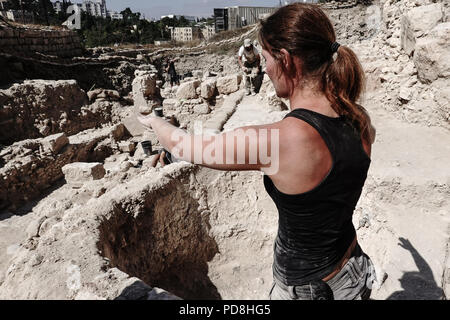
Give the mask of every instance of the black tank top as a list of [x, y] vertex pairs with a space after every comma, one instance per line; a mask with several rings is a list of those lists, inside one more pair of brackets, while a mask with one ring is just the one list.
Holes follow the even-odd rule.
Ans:
[[264, 174], [264, 185], [268, 193], [275, 203], [279, 213], [279, 222], [278, 231], [274, 246], [274, 254], [273, 273], [275, 278], [286, 285], [301, 285], [310, 281], [324, 278], [332, 272], [352, 242], [356, 234], [352, 221], [352, 215], [366, 179], [371, 160], [363, 149], [359, 132], [346, 117], [333, 118], [305, 109], [295, 109], [284, 117], [295, 117], [308, 123], [317, 130], [325, 142], [331, 154], [333, 161], [332, 167], [327, 175], [318, 186], [307, 192], [295, 195], [288, 195], [278, 190], [268, 176]]

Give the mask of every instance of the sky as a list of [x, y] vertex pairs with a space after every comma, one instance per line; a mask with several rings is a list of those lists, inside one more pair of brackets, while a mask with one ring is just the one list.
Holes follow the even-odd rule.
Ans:
[[145, 15], [146, 18], [155, 18], [159, 19], [161, 15], [173, 14], [203, 17], [209, 17], [213, 15], [213, 8], [222, 8], [228, 6], [251, 6], [274, 7], [279, 4], [279, 0], [106, 0], [108, 10], [120, 12], [128, 6], [134, 12], [140, 12]]

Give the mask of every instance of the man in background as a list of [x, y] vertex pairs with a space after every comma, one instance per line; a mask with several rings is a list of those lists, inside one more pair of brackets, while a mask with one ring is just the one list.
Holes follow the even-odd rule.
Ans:
[[240, 66], [244, 73], [246, 80], [246, 92], [248, 96], [250, 94], [255, 95], [256, 94], [255, 89], [254, 82], [253, 84], [254, 79], [257, 75], [259, 73], [261, 60], [259, 52], [252, 43], [250, 39], [245, 39], [243, 46], [240, 47], [238, 54], [238, 62]]

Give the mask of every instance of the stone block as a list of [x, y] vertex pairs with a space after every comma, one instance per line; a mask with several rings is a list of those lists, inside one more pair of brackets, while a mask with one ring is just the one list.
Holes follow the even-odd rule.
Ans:
[[196, 105], [195, 105], [193, 109], [195, 114], [207, 114], [211, 111], [209, 107], [205, 102], [204, 104]]
[[438, 24], [438, 25], [430, 31], [430, 34], [425, 37], [418, 39], [415, 48], [413, 60], [418, 73], [418, 79], [423, 83], [430, 83], [439, 78], [450, 78], [450, 22]]
[[119, 150], [123, 151], [121, 152], [126, 152], [130, 153], [134, 152], [136, 145], [134, 142], [125, 141], [123, 142], [119, 142], [118, 147], [119, 145]]
[[125, 127], [132, 136], [142, 136], [146, 130], [146, 128], [139, 122], [134, 114], [132, 114], [124, 119], [122, 122]]
[[242, 79], [242, 75], [238, 74], [233, 74], [235, 75], [231, 75], [223, 77], [218, 78], [216, 84], [219, 94], [229, 94], [235, 92], [239, 90], [239, 83], [240, 85]]
[[69, 144], [69, 140], [65, 134], [66, 133], [59, 133], [57, 134], [51, 135], [42, 139], [41, 143], [44, 149], [44, 150], [52, 152], [53, 154], [57, 154], [62, 148], [68, 144]]
[[413, 52], [417, 39], [425, 35], [437, 25], [438, 23], [443, 21], [443, 8], [441, 3], [435, 3], [437, 4], [432, 4], [413, 8], [401, 17], [401, 33], [400, 37], [402, 49], [409, 55]]
[[74, 187], [80, 187], [86, 182], [96, 180], [103, 178], [106, 172], [102, 164], [97, 162], [93, 163], [76, 162], [69, 164], [65, 165], [62, 169], [66, 181]]
[[178, 99], [193, 99], [197, 98], [196, 88], [200, 85], [200, 81], [198, 80], [192, 80], [194, 81], [190, 81], [180, 84], [180, 85], [177, 91], [176, 95]]
[[216, 89], [216, 80], [214, 79], [208, 79], [201, 84], [201, 97], [205, 99], [209, 99], [213, 97]]

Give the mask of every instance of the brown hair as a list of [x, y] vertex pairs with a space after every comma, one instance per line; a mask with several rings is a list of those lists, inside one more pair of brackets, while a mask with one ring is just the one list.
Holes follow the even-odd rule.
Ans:
[[[347, 116], [358, 128], [366, 141], [370, 141], [369, 134], [369, 122], [364, 109], [356, 103], [364, 88], [365, 77], [362, 67], [355, 53], [349, 48], [345, 46], [339, 46], [334, 60], [331, 46], [336, 40], [334, 28], [326, 15], [317, 5], [300, 3], [295, 3], [280, 8], [265, 20], [261, 21], [258, 37], [262, 47], [272, 55], [279, 62], [281, 58], [280, 50], [284, 48], [292, 55], [299, 57], [302, 62], [302, 69], [303, 77], [317, 81], [320, 91], [324, 93], [330, 102], [332, 107], [338, 114]], [[290, 72], [295, 73], [295, 67]]]

